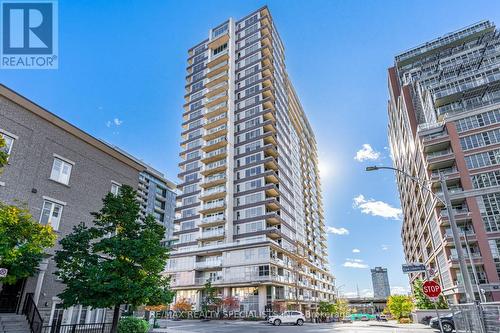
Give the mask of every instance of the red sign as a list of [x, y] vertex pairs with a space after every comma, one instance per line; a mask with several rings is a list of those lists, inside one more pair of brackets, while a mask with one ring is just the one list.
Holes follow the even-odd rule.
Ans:
[[439, 296], [441, 293], [441, 288], [439, 284], [433, 281], [425, 281], [423, 285], [423, 290], [424, 294], [431, 298], [435, 298]]

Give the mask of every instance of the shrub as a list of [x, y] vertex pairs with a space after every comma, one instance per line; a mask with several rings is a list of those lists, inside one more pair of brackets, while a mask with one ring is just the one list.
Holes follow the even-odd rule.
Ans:
[[410, 318], [399, 318], [398, 323], [403, 324], [410, 324], [412, 322]]
[[142, 319], [133, 317], [125, 317], [121, 318], [118, 324], [118, 333], [147, 333], [149, 329], [149, 325], [148, 322]]

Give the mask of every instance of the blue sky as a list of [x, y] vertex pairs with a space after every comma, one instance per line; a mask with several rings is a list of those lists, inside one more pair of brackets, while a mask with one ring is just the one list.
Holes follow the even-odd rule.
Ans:
[[[386, 70], [393, 62], [394, 54], [443, 34], [484, 19], [489, 19], [500, 24], [500, 1], [286, 1], [145, 1], [78, 1], [60, 0], [59, 5], [59, 70], [0, 70], [1, 82], [97, 137], [119, 146], [175, 178], [177, 170], [187, 49], [207, 37], [208, 29], [231, 17], [239, 18], [267, 3], [285, 45], [288, 71], [316, 134], [320, 153], [327, 226], [331, 226], [329, 240], [330, 264], [345, 295], [353, 295], [357, 284], [362, 295], [371, 291], [371, 279], [368, 267], [383, 266], [388, 268], [390, 284], [397, 292], [408, 288], [407, 277], [400, 272], [403, 254], [400, 238], [399, 200], [392, 173], [364, 173], [364, 166], [372, 164], [390, 164], [386, 134], [386, 109], [387, 97]], [[361, 149], [361, 157], [375, 158], [359, 162], [354, 158]]]

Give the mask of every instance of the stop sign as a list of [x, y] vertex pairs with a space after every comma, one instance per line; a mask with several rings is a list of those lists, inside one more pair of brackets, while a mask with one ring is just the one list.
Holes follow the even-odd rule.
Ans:
[[432, 281], [425, 281], [423, 285], [423, 290], [424, 294], [430, 298], [434, 298], [438, 297], [441, 293], [441, 288], [439, 284], [431, 280]]

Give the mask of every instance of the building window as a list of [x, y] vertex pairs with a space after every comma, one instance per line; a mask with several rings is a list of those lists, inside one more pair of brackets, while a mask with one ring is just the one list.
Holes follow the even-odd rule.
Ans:
[[58, 230], [61, 218], [63, 207], [63, 205], [48, 200], [44, 200], [43, 205], [42, 211], [40, 219], [40, 223], [44, 225], [51, 225], [54, 230]]
[[263, 266], [258, 266], [259, 277], [260, 276], [269, 276], [269, 265], [261, 265]]
[[55, 181], [61, 183], [68, 185], [71, 173], [72, 168], [72, 164], [62, 160], [62, 159], [56, 157], [54, 160], [51, 173], [50, 179]]
[[117, 196], [119, 193], [119, 191], [121, 187], [121, 185], [115, 182], [112, 182], [111, 186], [111, 190], [110, 191], [113, 195]]
[[9, 155], [10, 155], [12, 150], [13, 144], [15, 139], [12, 137], [6, 134], [2, 133], [0, 133], [0, 137], [2, 137], [3, 138], [5, 142], [5, 146], [3, 147], [2, 148], [3, 151]]

